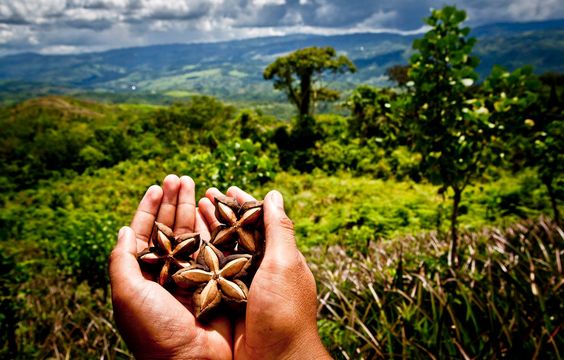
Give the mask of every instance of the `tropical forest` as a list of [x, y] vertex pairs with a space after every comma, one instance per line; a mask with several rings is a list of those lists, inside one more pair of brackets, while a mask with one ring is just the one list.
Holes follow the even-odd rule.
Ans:
[[554, 21], [549, 30], [495, 28], [467, 27], [465, 10], [447, 5], [420, 16], [425, 32], [403, 36], [374, 34], [375, 46], [358, 47], [369, 35], [299, 36], [218, 44], [195, 44], [174, 53], [167, 46], [76, 55], [8, 55], [0, 58], [0, 358], [15, 359], [124, 359], [134, 357], [114, 322], [108, 263], [120, 227], [129, 224], [145, 191], [171, 174], [191, 176], [196, 186], [196, 202], [213, 186], [223, 192], [234, 185], [260, 200], [273, 188], [283, 194], [286, 212], [293, 223], [297, 244], [314, 276], [317, 290], [317, 329], [325, 349], [335, 359], [493, 359], [497, 358], [564, 359], [564, 232], [562, 227], [564, 204], [564, 22]]

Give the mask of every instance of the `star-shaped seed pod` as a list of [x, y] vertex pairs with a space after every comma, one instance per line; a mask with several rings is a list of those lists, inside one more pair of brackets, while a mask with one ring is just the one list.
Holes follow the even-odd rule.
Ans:
[[213, 245], [224, 248], [233, 244], [237, 240], [238, 247], [253, 254], [257, 252], [261, 235], [257, 228], [258, 228], [261, 221], [263, 212], [262, 201], [252, 201], [246, 202], [241, 205], [233, 198], [224, 196], [215, 198], [216, 205], [215, 216], [222, 224], [213, 232], [211, 241]]
[[152, 240], [155, 246], [149, 247], [138, 254], [138, 262], [148, 264], [161, 265], [159, 277], [159, 284], [164, 286], [170, 280], [171, 267], [180, 268], [186, 268], [194, 265], [194, 260], [190, 257], [200, 246], [201, 241], [199, 233], [186, 233], [175, 236], [173, 231], [167, 226], [155, 221], [156, 229], [156, 235]]
[[245, 254], [230, 255], [226, 257], [217, 249], [212, 244], [204, 243], [200, 249], [196, 265], [189, 268], [180, 270], [172, 276], [175, 283], [180, 287], [189, 289], [198, 288], [193, 295], [196, 316], [199, 320], [207, 313], [218, 306], [223, 299], [228, 302], [243, 303], [247, 301], [248, 290], [246, 285], [239, 278], [246, 275], [246, 271], [251, 262], [251, 255]]

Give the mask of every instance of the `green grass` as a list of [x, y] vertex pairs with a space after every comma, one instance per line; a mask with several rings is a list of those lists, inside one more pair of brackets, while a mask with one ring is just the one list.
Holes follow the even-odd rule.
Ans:
[[198, 95], [198, 93], [189, 91], [179, 90], [171, 90], [163, 93], [163, 95], [168, 96], [174, 98], [187, 98], [196, 95]]
[[[272, 188], [282, 192], [286, 200], [287, 212], [294, 222], [300, 248], [304, 250], [317, 245], [338, 244], [361, 248], [381, 238], [390, 239], [403, 235], [438, 229], [446, 232], [450, 210], [450, 202], [447, 196], [437, 195], [438, 188], [428, 184], [403, 181], [375, 179], [368, 177], [355, 177], [345, 172], [331, 175], [319, 171], [311, 174], [296, 174], [281, 172], [271, 181], [259, 188], [246, 188], [257, 197], [262, 197]], [[213, 179], [206, 179], [199, 174], [184, 173], [191, 162], [180, 156], [165, 161], [151, 160], [127, 161], [108, 169], [101, 169], [78, 176], [65, 177], [42, 182], [40, 187], [23, 191], [4, 199], [3, 217], [13, 219], [20, 224], [20, 237], [27, 238], [39, 228], [51, 228], [60, 209], [82, 213], [111, 213], [118, 222], [127, 223], [145, 189], [154, 184], [160, 184], [168, 172], [207, 180], [207, 185], [197, 187], [198, 196], [203, 196], [206, 186], [216, 185]], [[529, 173], [518, 176], [504, 176], [494, 181], [473, 186], [464, 193], [461, 207], [465, 210], [459, 219], [461, 230], [474, 231], [486, 225], [507, 225], [524, 218], [536, 217], [547, 211], [548, 205], [544, 189]], [[507, 198], [515, 200], [514, 204], [505, 204]]]
[[203, 79], [216, 78], [221, 76], [221, 69], [205, 69], [207, 70], [193, 71], [182, 74], [168, 76], [164, 76], [154, 80], [143, 80], [138, 83], [139, 87], [157, 91], [176, 90], [185, 87], [192, 82], [199, 79]]
[[454, 269], [447, 265], [446, 256], [449, 246], [448, 238], [431, 232], [422, 236], [398, 238], [395, 242], [372, 244], [366, 253], [355, 251], [339, 246], [313, 249], [312, 269], [319, 283], [320, 314], [319, 327], [325, 344], [336, 358], [436, 359], [447, 358], [473, 359], [492, 358], [530, 358], [562, 359], [564, 340], [562, 336], [564, 284], [561, 264], [564, 247], [564, 234], [560, 228], [544, 218], [535, 222], [527, 221], [503, 230], [493, 228], [462, 234], [460, 240], [460, 266]]
[[[447, 194], [443, 196], [438, 194], [438, 187], [423, 183], [416, 183], [409, 180], [401, 181], [376, 179], [362, 176], [356, 177], [344, 172], [332, 175], [328, 175], [322, 172], [315, 172], [311, 174], [299, 174], [281, 173], [271, 182], [257, 192], [261, 197], [270, 189], [275, 188], [282, 192], [286, 199], [289, 216], [294, 220], [300, 248], [305, 250], [312, 246], [331, 244], [346, 244], [360, 249], [370, 242], [380, 238], [391, 239], [402, 235], [438, 229], [442, 231], [447, 231], [451, 205]], [[463, 194], [462, 213], [459, 220], [461, 229], [468, 231], [476, 230], [486, 225], [497, 225], [504, 226], [524, 218], [539, 216], [548, 209], [548, 201], [544, 190], [531, 174], [522, 174], [518, 176], [506, 175], [490, 181], [472, 186]], [[513, 199], [514, 203], [506, 204], [508, 198]]]

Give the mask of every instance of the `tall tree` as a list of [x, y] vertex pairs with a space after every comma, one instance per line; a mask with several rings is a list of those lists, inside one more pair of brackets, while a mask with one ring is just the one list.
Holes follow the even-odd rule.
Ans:
[[431, 28], [422, 38], [414, 41], [413, 47], [416, 51], [410, 60], [409, 77], [414, 84], [412, 98], [413, 113], [416, 114], [410, 126], [414, 149], [422, 155], [421, 168], [422, 175], [432, 182], [441, 186], [441, 191], [452, 191], [453, 199], [451, 218], [451, 244], [448, 257], [449, 264], [457, 266], [457, 221], [462, 194], [465, 188], [476, 176], [480, 174], [488, 163], [488, 148], [491, 143], [491, 135], [495, 125], [489, 123], [489, 117], [479, 100], [473, 99], [469, 88], [478, 78], [475, 68], [478, 64], [478, 59], [470, 55], [476, 39], [468, 37], [470, 28], [461, 28], [461, 23], [466, 19], [466, 13], [451, 6], [447, 6], [433, 12], [425, 21]]
[[301, 121], [312, 115], [317, 101], [334, 101], [338, 99], [339, 93], [322, 85], [321, 81], [324, 74], [330, 73], [334, 74], [357, 71], [354, 65], [345, 55], [337, 56], [335, 49], [331, 47], [310, 47], [297, 50], [290, 54], [277, 59], [265, 69], [263, 75], [265, 80], [273, 80], [275, 89], [284, 91], [290, 102], [296, 106]]

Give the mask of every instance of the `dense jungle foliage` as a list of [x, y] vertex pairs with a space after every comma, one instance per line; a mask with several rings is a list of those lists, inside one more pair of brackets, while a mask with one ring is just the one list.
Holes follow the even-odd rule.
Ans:
[[495, 66], [486, 80], [477, 83], [474, 69], [479, 59], [469, 56], [473, 41], [461, 24], [465, 13], [446, 6], [426, 20], [432, 29], [414, 44], [415, 56], [397, 77], [398, 87], [381, 89], [363, 85], [337, 103], [344, 115], [320, 112], [316, 102], [290, 120], [202, 95], [168, 106], [136, 104], [107, 104], [61, 96], [42, 97], [0, 108], [0, 268], [0, 358], [126, 358], [131, 357], [113, 322], [107, 275], [107, 259], [120, 227], [128, 224], [142, 194], [151, 184], [159, 184], [169, 172], [193, 177], [199, 197], [211, 185], [223, 190], [234, 184], [261, 198], [271, 189], [279, 189], [286, 199], [287, 211], [295, 224], [298, 244], [308, 260], [319, 284], [319, 329], [326, 347], [338, 358], [490, 358], [494, 357], [563, 358], [564, 277], [563, 273], [564, 233], [558, 223], [564, 191], [564, 76], [557, 74], [536, 75], [530, 66], [511, 72]]

